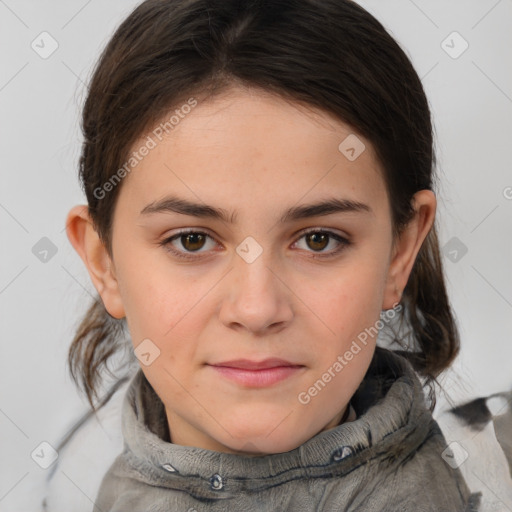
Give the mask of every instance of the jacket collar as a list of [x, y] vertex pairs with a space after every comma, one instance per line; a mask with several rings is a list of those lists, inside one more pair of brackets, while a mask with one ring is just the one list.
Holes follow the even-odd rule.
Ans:
[[360, 386], [350, 401], [357, 414], [356, 420], [319, 433], [295, 449], [288, 452], [254, 457], [249, 457], [170, 443], [164, 406], [140, 369], [133, 378], [123, 402], [122, 426], [127, 454], [132, 464], [141, 469], [137, 474], [139, 479], [149, 484], [156, 479], [162, 486], [186, 491], [198, 497], [209, 498], [218, 497], [218, 492], [233, 493], [278, 485], [286, 480], [326, 475], [340, 477], [373, 458], [394, 455], [400, 458], [412, 452], [426, 439], [432, 427], [432, 415], [426, 407], [422, 386], [411, 365], [403, 358], [386, 349], [377, 347], [370, 365]]

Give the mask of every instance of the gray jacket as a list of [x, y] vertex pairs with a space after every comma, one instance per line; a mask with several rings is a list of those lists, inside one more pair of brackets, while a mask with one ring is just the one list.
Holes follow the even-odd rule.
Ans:
[[124, 398], [122, 420], [124, 451], [114, 461], [102, 480], [93, 512], [199, 512], [203, 511], [326, 512], [342, 511], [383, 512], [477, 512], [480, 506], [480, 493], [471, 494], [459, 469], [450, 464], [451, 454], [440, 428], [425, 405], [425, 397], [420, 381], [409, 363], [402, 357], [377, 346], [374, 357], [363, 381], [351, 401], [358, 419], [320, 433], [292, 451], [257, 457], [247, 457], [170, 443], [164, 406], [140, 369], [135, 375]]

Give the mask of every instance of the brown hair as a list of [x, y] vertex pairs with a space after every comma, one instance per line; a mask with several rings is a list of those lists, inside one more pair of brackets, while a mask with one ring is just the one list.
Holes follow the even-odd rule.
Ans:
[[[95, 229], [112, 257], [111, 225], [116, 202], [122, 183], [105, 194], [97, 194], [125, 161], [134, 142], [173, 109], [191, 97], [212, 97], [234, 84], [256, 87], [333, 114], [371, 142], [382, 165], [392, 212], [393, 236], [398, 236], [414, 212], [411, 201], [415, 191], [434, 188], [435, 158], [430, 110], [421, 82], [408, 57], [379, 21], [351, 0], [147, 0], [138, 6], [117, 29], [101, 55], [93, 73], [83, 111], [82, 128], [84, 139], [79, 165], [79, 173]], [[412, 343], [396, 338], [402, 350], [398, 350], [430, 384], [453, 362], [460, 348], [458, 329], [448, 300], [435, 223], [420, 249], [402, 298], [401, 324], [407, 314]], [[73, 379], [85, 391], [91, 407], [108, 360], [120, 347], [120, 333], [124, 330], [125, 320], [112, 319], [98, 298], [90, 307], [80, 325], [69, 350], [68, 361]]]

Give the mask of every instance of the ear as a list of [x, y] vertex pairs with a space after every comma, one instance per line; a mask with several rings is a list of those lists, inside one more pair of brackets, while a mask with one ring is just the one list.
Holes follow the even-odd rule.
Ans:
[[83, 261], [88, 271], [92, 281], [102, 300], [105, 307], [111, 316], [119, 319], [125, 316], [124, 308], [122, 303], [113, 263], [105, 247], [94, 228], [86, 205], [77, 205], [69, 211], [66, 221], [66, 231], [69, 240]]
[[382, 310], [390, 309], [397, 305], [401, 299], [403, 291], [406, 286], [415, 261], [418, 253], [425, 239], [434, 223], [437, 203], [434, 193], [430, 190], [421, 190], [414, 195], [412, 200], [415, 214], [394, 244], [385, 285]]

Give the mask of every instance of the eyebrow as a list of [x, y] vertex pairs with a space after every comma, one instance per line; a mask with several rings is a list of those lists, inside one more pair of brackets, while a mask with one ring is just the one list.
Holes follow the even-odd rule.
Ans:
[[[188, 200], [172, 196], [168, 196], [163, 199], [156, 202], [154, 201], [146, 206], [141, 210], [140, 215], [144, 215], [158, 213], [175, 213], [202, 218], [207, 218], [215, 220], [219, 220], [228, 223], [232, 223], [236, 222], [238, 212], [235, 211], [231, 213], [224, 209], [202, 204], [192, 202]], [[374, 214], [370, 206], [361, 202], [348, 199], [329, 198], [320, 202], [292, 207], [285, 211], [280, 220], [281, 223], [285, 223], [306, 218], [320, 216], [324, 216], [336, 213], [360, 212]]]

